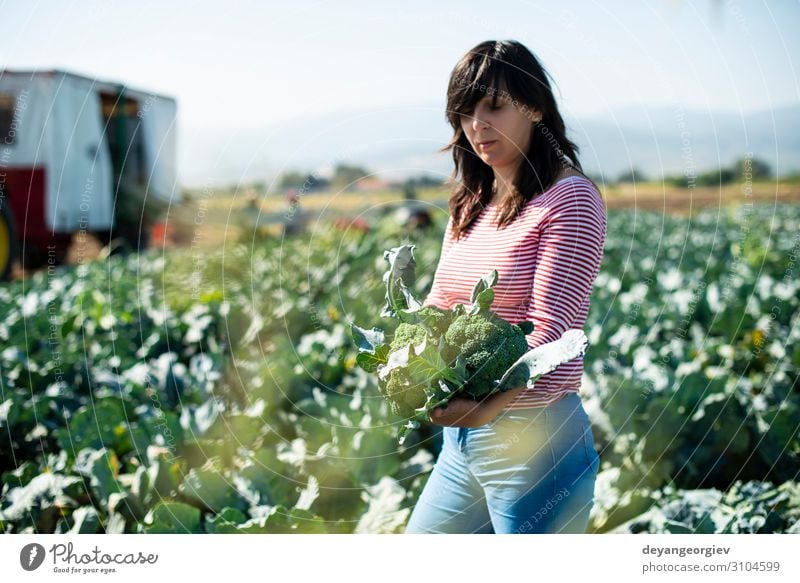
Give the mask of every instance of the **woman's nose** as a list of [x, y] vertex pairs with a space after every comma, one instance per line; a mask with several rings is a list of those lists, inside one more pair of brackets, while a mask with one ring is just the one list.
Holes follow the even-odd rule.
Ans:
[[472, 122], [473, 131], [477, 131], [488, 127], [488, 123], [481, 118], [479, 114], [475, 113]]

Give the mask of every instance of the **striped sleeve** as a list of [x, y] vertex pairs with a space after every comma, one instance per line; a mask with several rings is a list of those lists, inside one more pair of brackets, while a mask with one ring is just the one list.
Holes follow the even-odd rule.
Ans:
[[556, 340], [568, 329], [575, 325], [579, 311], [586, 306], [602, 260], [606, 231], [606, 217], [604, 205], [600, 196], [595, 190], [584, 187], [571, 189], [570, 195], [558, 197], [542, 218], [532, 290], [526, 318], [534, 323], [534, 332], [526, 337], [531, 348]]

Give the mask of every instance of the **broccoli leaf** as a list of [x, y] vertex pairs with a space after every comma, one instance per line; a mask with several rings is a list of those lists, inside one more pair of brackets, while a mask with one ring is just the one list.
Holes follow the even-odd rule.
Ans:
[[491, 289], [498, 282], [498, 274], [497, 270], [492, 270], [491, 272], [477, 281], [473, 289], [470, 302], [475, 305], [478, 296], [487, 289]]
[[414, 245], [403, 245], [384, 252], [384, 257], [389, 263], [389, 270], [384, 273], [383, 280], [386, 287], [386, 304], [381, 313], [381, 317], [392, 317], [399, 316], [399, 310], [407, 309], [414, 310], [419, 309], [423, 306], [414, 296], [411, 289], [415, 283], [416, 278], [415, 274], [416, 264], [413, 254]]
[[421, 382], [427, 381], [430, 386], [435, 383], [440, 379], [450, 380], [452, 382], [461, 384], [464, 381], [458, 377], [456, 373], [445, 361], [440, 354], [436, 346], [428, 342], [427, 337], [426, 340], [414, 347], [414, 353], [416, 357], [410, 360], [408, 364], [408, 371], [411, 376]]
[[527, 387], [532, 388], [536, 380], [543, 375], [555, 370], [560, 365], [584, 354], [587, 346], [588, 340], [584, 332], [579, 329], [566, 330], [559, 340], [545, 344], [530, 350], [514, 363], [506, 372], [496, 384], [495, 390], [505, 391], [516, 387], [505, 386], [507, 381], [518, 367], [524, 367], [527, 371], [528, 380]]
[[488, 312], [494, 300], [494, 290], [492, 289], [497, 283], [497, 269], [492, 270], [477, 281], [472, 289], [472, 308], [469, 313], [473, 316], [482, 312]]
[[454, 389], [450, 387], [444, 379], [440, 379], [439, 382], [439, 387], [442, 392], [446, 394], [451, 394], [454, 390]]
[[474, 303], [470, 311], [470, 315], [476, 315], [482, 312], [488, 312], [495, 296], [493, 289], [489, 288], [482, 291], [478, 294]]
[[457, 382], [459, 387], [465, 383], [466, 383], [469, 378], [469, 374], [467, 370], [466, 359], [463, 354], [459, 354], [452, 365], [452, 370], [458, 380]]
[[438, 385], [438, 390], [433, 390], [428, 393], [428, 397], [424, 406], [415, 410], [416, 414], [415, 419], [425, 422], [429, 421], [428, 417], [434, 409], [448, 403], [452, 398], [458, 394], [456, 390], [448, 384], [447, 380], [440, 379]]
[[384, 344], [377, 347], [376, 348], [374, 353], [364, 352], [359, 352], [356, 356], [356, 362], [365, 372], [373, 373], [377, 371], [378, 366], [387, 364], [389, 349], [389, 344]]
[[377, 348], [385, 344], [385, 335], [383, 331], [375, 327], [370, 330], [363, 329], [351, 322], [351, 334], [360, 352], [367, 352], [371, 354], [375, 354]]
[[390, 372], [396, 368], [409, 366], [408, 365], [411, 354], [411, 347], [409, 344], [389, 353], [386, 364], [377, 366], [378, 378], [383, 381], [387, 379]]
[[481, 312], [488, 311], [495, 298], [493, 288], [496, 284], [498, 280], [498, 274], [497, 270], [493, 270], [476, 282], [472, 292], [471, 299], [472, 307], [470, 311], [470, 315], [475, 315]]
[[420, 427], [420, 423], [415, 420], [408, 420], [402, 427], [399, 433], [399, 437], [398, 441], [399, 445], [403, 445], [403, 444], [410, 433], [414, 430]]

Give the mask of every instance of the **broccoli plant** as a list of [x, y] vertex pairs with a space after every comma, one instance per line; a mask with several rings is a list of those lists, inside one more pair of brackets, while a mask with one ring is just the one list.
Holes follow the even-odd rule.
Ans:
[[472, 292], [470, 308], [458, 303], [450, 311], [423, 305], [412, 292], [416, 277], [416, 264], [413, 254], [414, 245], [406, 245], [387, 250], [383, 255], [390, 267], [382, 278], [386, 288], [386, 302], [379, 316], [392, 318], [398, 322], [394, 330], [364, 329], [351, 322], [352, 334], [358, 348], [357, 362], [366, 372], [377, 373], [380, 392], [387, 399], [393, 412], [405, 421], [400, 434], [401, 445], [409, 432], [428, 420], [431, 412], [458, 394], [478, 400], [496, 393], [525, 385], [530, 389], [538, 378], [585, 352], [587, 340], [582, 330], [568, 330], [559, 340], [529, 350], [525, 336], [533, 332], [533, 322], [511, 324], [491, 310], [498, 273], [494, 270], [476, 282]]

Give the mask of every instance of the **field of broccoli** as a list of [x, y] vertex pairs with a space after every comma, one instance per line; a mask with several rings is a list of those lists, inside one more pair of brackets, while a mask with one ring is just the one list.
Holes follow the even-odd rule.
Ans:
[[[359, 367], [349, 321], [390, 329], [375, 318], [385, 301], [383, 251], [404, 244], [416, 245], [416, 297], [424, 297], [431, 284], [446, 217], [440, 212], [431, 231], [409, 233], [389, 216], [370, 231], [346, 230], [322, 223], [297, 237], [248, 240], [211, 251], [192, 247], [45, 270], [28, 279], [0, 286], [0, 533], [332, 533], [401, 532], [433, 465], [439, 444], [436, 428], [421, 423], [399, 446], [397, 436], [403, 421], [381, 395], [376, 376]], [[590, 532], [800, 532], [800, 205], [761, 206], [706, 210], [690, 217], [610, 210], [606, 251], [585, 332], [589, 339], [582, 396], [593, 423], [601, 460]]]

